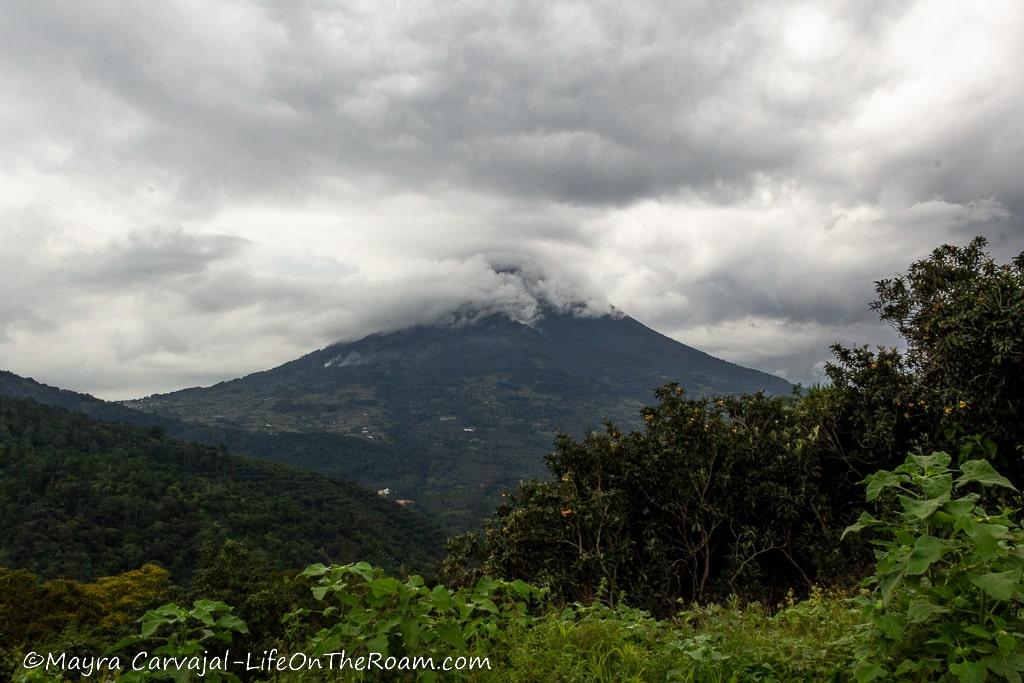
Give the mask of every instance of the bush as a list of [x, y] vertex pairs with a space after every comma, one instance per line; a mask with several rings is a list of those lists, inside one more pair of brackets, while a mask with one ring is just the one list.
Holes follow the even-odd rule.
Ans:
[[[534, 622], [531, 613], [544, 604], [545, 593], [521, 581], [510, 581], [481, 577], [472, 588], [452, 590], [440, 584], [429, 589], [420, 576], [412, 576], [403, 582], [384, 574], [382, 570], [361, 562], [355, 564], [329, 567], [319, 564], [308, 567], [302, 575], [319, 579], [312, 589], [314, 597], [327, 605], [322, 611], [299, 609], [285, 616], [295, 634], [302, 635], [304, 619], [312, 615], [330, 623], [312, 635], [306, 644], [311, 653], [318, 655], [344, 650], [353, 657], [374, 653], [397, 658], [427, 656], [439, 661], [451, 655], [487, 655], [504, 638], [511, 627], [524, 627]], [[433, 671], [421, 671], [414, 679], [428, 681], [437, 679]]]
[[949, 454], [940, 452], [929, 455], [913, 455], [893, 471], [882, 470], [866, 479], [867, 501], [887, 499], [892, 509], [878, 519], [866, 512], [846, 532], [855, 532], [869, 527], [876, 531], [877, 561], [876, 573], [865, 582], [871, 590], [862, 600], [863, 615], [872, 627], [858, 657], [857, 676], [860, 681], [894, 677], [931, 680], [952, 676], [961, 681], [984, 681], [989, 672], [1011, 681], [1020, 681], [1024, 665], [1024, 619], [1019, 611], [1024, 607], [1024, 528], [1006, 512], [992, 515], [979, 505], [980, 493], [966, 491], [969, 486], [1013, 488], [986, 460], [968, 460], [954, 471]]

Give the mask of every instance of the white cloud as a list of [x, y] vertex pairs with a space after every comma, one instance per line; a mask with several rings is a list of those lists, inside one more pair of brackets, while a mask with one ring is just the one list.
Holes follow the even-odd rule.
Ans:
[[[899, 272], [939, 243], [986, 234], [1001, 257], [1024, 249], [1021, 189], [1024, 7], [1008, 0], [981, 4], [922, 1], [896, 6], [886, 3], [684, 3], [674, 6], [555, 2], [427, 5], [235, 2], [227, 5], [188, 2], [63, 5], [14, 1], [0, 7], [0, 300], [0, 367], [117, 398], [221, 379], [274, 365], [330, 341], [432, 320], [467, 304], [530, 319], [540, 295], [562, 302], [580, 296], [598, 311], [613, 305], [690, 344], [801, 381], [813, 380], [830, 341], [892, 341], [866, 310], [874, 280]], [[514, 265], [530, 276], [524, 280], [504, 271]]]

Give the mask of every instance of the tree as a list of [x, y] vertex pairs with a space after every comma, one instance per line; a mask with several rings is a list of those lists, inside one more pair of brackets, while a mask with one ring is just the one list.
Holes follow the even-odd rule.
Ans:
[[907, 340], [906, 361], [926, 408], [940, 428], [955, 435], [983, 433], [997, 443], [1000, 458], [1020, 482], [1024, 469], [1012, 454], [1018, 444], [1024, 443], [1024, 266], [1024, 251], [1008, 264], [997, 264], [985, 250], [986, 240], [980, 236], [965, 247], [946, 245], [934, 250], [930, 257], [912, 264], [906, 274], [877, 282], [878, 299], [871, 306]]
[[808, 587], [829, 562], [840, 520], [834, 520], [821, 485], [822, 440], [809, 421], [816, 419], [800, 400], [759, 395], [713, 399], [689, 399], [676, 384], [657, 390], [658, 405], [643, 410], [644, 431], [624, 434], [612, 424], [580, 441], [562, 435], [547, 462], [553, 481], [524, 483], [487, 522], [482, 540], [461, 536], [451, 543], [445, 578], [474, 578], [465, 568], [479, 565], [478, 571], [545, 585], [565, 601], [601, 598], [612, 604], [624, 593], [628, 602], [663, 614], [673, 610], [677, 599], [704, 600], [736, 593], [751, 597], [780, 596], [793, 586]]

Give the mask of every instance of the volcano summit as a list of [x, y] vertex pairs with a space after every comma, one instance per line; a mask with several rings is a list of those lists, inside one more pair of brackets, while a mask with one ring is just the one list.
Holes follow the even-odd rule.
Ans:
[[792, 385], [778, 377], [718, 359], [669, 338], [620, 313], [598, 315], [545, 306], [535, 320], [523, 323], [500, 313], [464, 311], [435, 324], [369, 336], [354, 342], [332, 345], [275, 368], [209, 387], [188, 389], [125, 402], [128, 407], [190, 422], [272, 436], [273, 447], [254, 454], [358, 480], [434, 512], [450, 528], [473, 526], [492, 509], [500, 492], [524, 478], [543, 474], [543, 458], [559, 431], [579, 436], [607, 418], [627, 428], [637, 425], [640, 408], [653, 400], [652, 389], [676, 381], [691, 395], [752, 393], [761, 390], [774, 394], [789, 394]]

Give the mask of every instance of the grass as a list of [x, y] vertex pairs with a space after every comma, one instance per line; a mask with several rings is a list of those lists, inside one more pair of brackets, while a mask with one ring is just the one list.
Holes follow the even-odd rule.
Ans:
[[680, 612], [676, 619], [656, 621], [635, 610], [587, 607], [549, 616], [527, 630], [510, 634], [505, 659], [488, 677], [477, 679], [515, 683], [540, 680], [573, 682], [596, 681], [845, 681], [860, 624], [858, 615], [843, 595], [815, 591], [806, 601], [790, 601], [772, 611], [758, 604], [742, 605], [735, 601], [725, 605], [694, 606]]
[[[640, 610], [625, 607], [611, 608], [599, 604], [553, 609], [521, 626], [514, 626], [490, 643], [482, 654], [490, 657], [491, 671], [440, 674], [435, 680], [480, 683], [533, 683], [537, 681], [575, 683], [626, 683], [675, 681], [708, 683], [752, 681], [851, 681], [850, 667], [863, 625], [846, 595], [814, 591], [805, 601], [790, 600], [771, 609], [759, 604], [742, 604], [735, 600], [722, 604], [690, 606], [671, 619], [656, 620]], [[281, 673], [271, 678], [274, 682], [432, 680], [429, 676], [375, 672], [326, 672]], [[23, 681], [62, 680], [22, 670]], [[301, 645], [291, 651], [309, 651]]]

